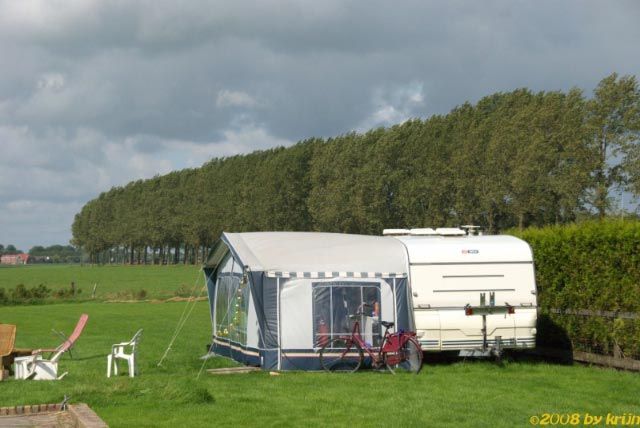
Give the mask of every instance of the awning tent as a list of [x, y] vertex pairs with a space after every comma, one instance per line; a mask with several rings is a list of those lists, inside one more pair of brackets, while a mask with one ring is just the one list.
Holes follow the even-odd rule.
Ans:
[[375, 345], [383, 332], [380, 321], [396, 322], [396, 329], [413, 330], [414, 326], [410, 292], [407, 279], [408, 265], [406, 251], [402, 243], [392, 238], [358, 235], [306, 232], [253, 232], [249, 233], [223, 233], [204, 266], [211, 312], [212, 334], [212, 351], [244, 363], [269, 369], [320, 369], [317, 350], [333, 336], [350, 334], [353, 321], [349, 318], [366, 302], [365, 313], [360, 316], [363, 338]]

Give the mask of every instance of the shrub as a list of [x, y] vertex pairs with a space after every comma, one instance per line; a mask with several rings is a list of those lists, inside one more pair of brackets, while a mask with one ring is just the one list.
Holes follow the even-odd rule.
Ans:
[[[527, 241], [532, 248], [536, 265], [536, 279], [538, 287], [538, 302], [541, 314], [565, 330], [574, 348], [594, 352], [610, 354], [617, 344], [627, 356], [640, 356], [640, 320], [552, 313], [551, 308], [563, 311], [585, 309], [595, 311], [629, 312], [640, 314], [640, 221], [616, 221], [610, 220], [600, 222], [588, 222], [571, 225], [529, 229], [512, 233]], [[538, 335], [544, 336], [546, 329], [540, 328]]]
[[39, 286], [33, 288], [30, 290], [31, 298], [32, 299], [38, 300], [42, 300], [46, 298], [51, 294], [51, 290], [46, 287], [45, 285], [41, 284], [37, 285]]
[[81, 289], [74, 286], [70, 286], [69, 288], [63, 288], [59, 289], [54, 292], [54, 297], [58, 299], [66, 299], [75, 297], [83, 292], [82, 291]]
[[[7, 303], [12, 304], [29, 303], [33, 303], [41, 301], [49, 297], [52, 291], [44, 285], [42, 283], [36, 287], [29, 289], [23, 284], [18, 284], [14, 289], [10, 291], [10, 295], [7, 299]], [[4, 289], [3, 292], [4, 295]]]
[[74, 292], [73, 287], [65, 289], [60, 289], [53, 291], [43, 284], [39, 284], [38, 286], [31, 288], [27, 288], [23, 283], [16, 285], [14, 289], [5, 290], [4, 288], [0, 288], [0, 304], [7, 305], [32, 304], [37, 303], [44, 303], [52, 299], [68, 299], [73, 298], [80, 294], [83, 291], [77, 287]]

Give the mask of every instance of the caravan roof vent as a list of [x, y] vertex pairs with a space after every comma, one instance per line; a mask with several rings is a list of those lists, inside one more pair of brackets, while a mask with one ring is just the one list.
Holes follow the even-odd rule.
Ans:
[[472, 236], [479, 236], [483, 235], [482, 228], [481, 226], [473, 225], [463, 225], [459, 228], [466, 231], [467, 235]]
[[439, 235], [444, 236], [466, 236], [466, 232], [464, 230], [457, 228], [438, 228], [434, 231]]
[[410, 230], [410, 234], [414, 236], [437, 236], [438, 234], [435, 229], [429, 228], [414, 228]]
[[397, 236], [408, 235], [412, 232], [411, 231], [407, 229], [384, 229], [383, 232], [383, 236]]

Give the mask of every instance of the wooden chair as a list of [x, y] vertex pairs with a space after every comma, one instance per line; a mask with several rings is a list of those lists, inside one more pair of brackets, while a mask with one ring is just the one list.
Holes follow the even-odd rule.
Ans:
[[8, 370], [12, 360], [11, 356], [14, 349], [15, 336], [16, 332], [16, 326], [11, 324], [0, 324], [0, 380], [3, 380], [5, 377], [5, 370]]
[[12, 324], [0, 324], [0, 381], [3, 378], [8, 370], [13, 364], [15, 358], [21, 356], [31, 355], [34, 349], [27, 349], [15, 348], [16, 326]]
[[[86, 325], [88, 320], [88, 314], [82, 314], [71, 335], [62, 344], [55, 348], [45, 348], [33, 350], [32, 355], [24, 357], [15, 358], [15, 379], [49, 380], [61, 379], [66, 373], [58, 377], [57, 373], [58, 369], [58, 362], [62, 355], [71, 349], [80, 336]], [[51, 353], [49, 359], [45, 359], [42, 354], [47, 352]]]

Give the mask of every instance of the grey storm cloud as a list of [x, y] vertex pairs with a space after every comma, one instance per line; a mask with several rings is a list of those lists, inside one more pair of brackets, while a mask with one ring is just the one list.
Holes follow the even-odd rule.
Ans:
[[209, 1], [22, 1], [0, 0], [0, 141], [4, 154], [0, 156], [0, 208], [16, 215], [0, 217], [0, 244], [12, 240], [24, 246], [68, 241], [74, 213], [88, 200], [114, 185], [179, 168], [197, 166], [214, 156], [223, 156], [292, 143], [313, 136], [326, 137], [445, 112], [466, 101], [475, 101], [491, 92], [527, 87], [537, 90], [567, 89], [576, 86], [589, 91], [608, 73], [636, 74], [640, 68], [637, 42], [640, 38], [640, 2], [538, 1], [440, 2], [418, 1], [261, 1], [247, 2]]

